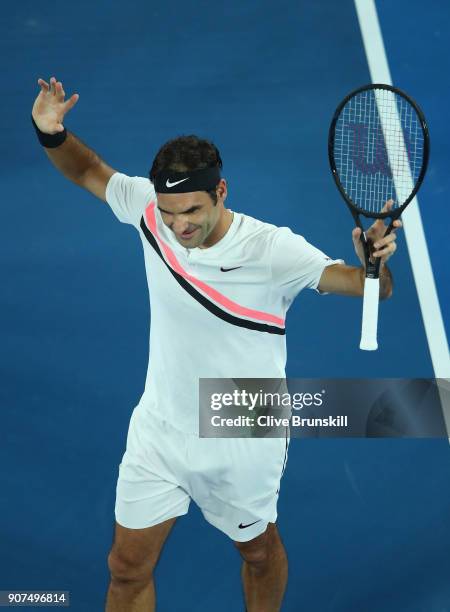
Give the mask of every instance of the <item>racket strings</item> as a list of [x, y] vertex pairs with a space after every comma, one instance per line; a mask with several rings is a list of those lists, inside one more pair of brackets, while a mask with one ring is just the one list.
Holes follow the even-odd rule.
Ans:
[[418, 179], [424, 162], [424, 137], [422, 125], [415, 109], [406, 99], [392, 91], [383, 89], [370, 89], [355, 95], [344, 106], [336, 123], [334, 143], [334, 157], [341, 184], [349, 197], [357, 207], [366, 212], [376, 213], [381, 212], [386, 200], [394, 199], [394, 208], [401, 207], [411, 194]]

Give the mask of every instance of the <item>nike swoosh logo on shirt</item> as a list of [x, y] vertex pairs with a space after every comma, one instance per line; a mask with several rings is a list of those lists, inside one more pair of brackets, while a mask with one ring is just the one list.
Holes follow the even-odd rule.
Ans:
[[171, 183], [169, 179], [167, 179], [166, 183], [166, 187], [169, 188], [173, 187], [189, 179], [191, 177], [187, 177], [178, 181], [172, 182]]
[[241, 268], [243, 267], [241, 266], [236, 266], [238, 267], [226, 268], [222, 267], [219, 269], [223, 272], [226, 272], [234, 270]]
[[256, 524], [256, 523], [261, 521], [261, 519], [260, 519], [256, 521], [255, 521], [252, 523], [245, 525], [242, 524], [242, 522], [239, 526], [239, 529], [244, 529], [253, 525]]

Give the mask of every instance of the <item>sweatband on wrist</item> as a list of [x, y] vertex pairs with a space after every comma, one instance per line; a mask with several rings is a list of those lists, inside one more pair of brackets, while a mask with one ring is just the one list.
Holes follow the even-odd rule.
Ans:
[[209, 191], [214, 189], [221, 179], [220, 168], [216, 166], [202, 169], [185, 172], [176, 172], [169, 170], [165, 170], [158, 173], [152, 181], [154, 185], [156, 193], [183, 193], [199, 191]]
[[36, 124], [33, 117], [31, 116], [33, 126], [34, 126], [39, 141], [42, 146], [46, 148], [55, 148], [59, 146], [66, 140], [67, 136], [67, 130], [62, 131], [55, 134], [48, 134], [41, 131]]

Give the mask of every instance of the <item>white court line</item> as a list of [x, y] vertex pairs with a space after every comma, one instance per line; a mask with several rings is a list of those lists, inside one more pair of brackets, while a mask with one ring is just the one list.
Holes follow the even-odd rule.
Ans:
[[[425, 329], [433, 367], [436, 378], [450, 378], [450, 357], [446, 335], [426, 241], [417, 198], [414, 198], [408, 206], [402, 216], [406, 241]], [[374, 0], [354, 0], [372, 81], [374, 83], [392, 84], [391, 76], [387, 59], [375, 4]]]

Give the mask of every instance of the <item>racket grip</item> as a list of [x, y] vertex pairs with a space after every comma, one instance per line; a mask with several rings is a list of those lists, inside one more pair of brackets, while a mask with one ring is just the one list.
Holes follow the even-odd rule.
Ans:
[[377, 341], [378, 308], [379, 300], [379, 278], [374, 279], [370, 278], [365, 278], [363, 305], [362, 326], [360, 346], [360, 349], [365, 350], [377, 350], [378, 346]]

